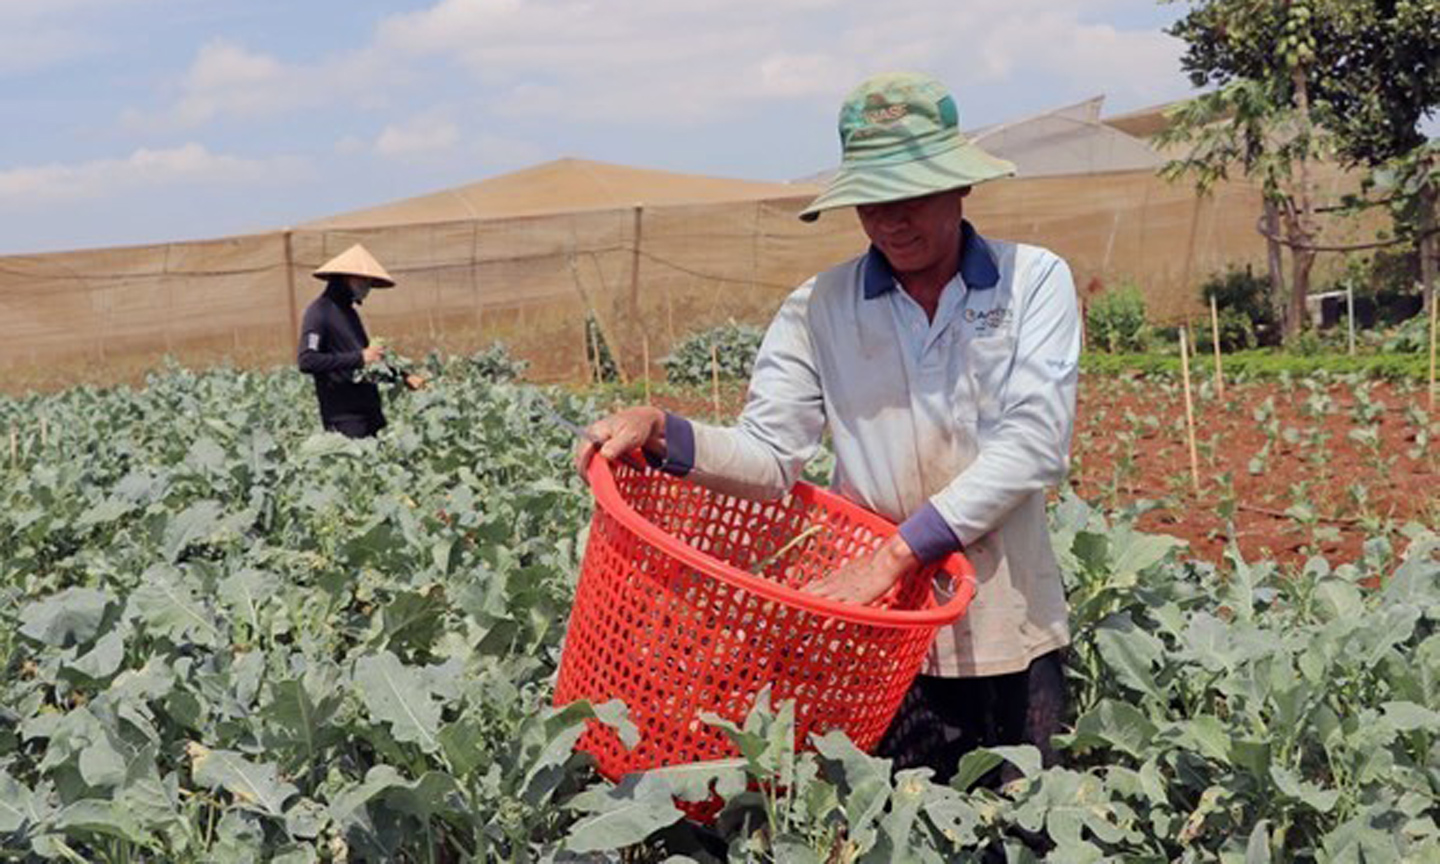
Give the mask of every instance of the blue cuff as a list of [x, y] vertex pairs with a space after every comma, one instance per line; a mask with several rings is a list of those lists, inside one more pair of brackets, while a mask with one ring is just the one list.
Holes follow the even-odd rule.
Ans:
[[932, 503], [927, 502], [922, 508], [913, 514], [899, 527], [898, 532], [922, 563], [927, 564], [937, 561], [952, 553], [963, 549], [963, 545]]
[[693, 469], [695, 449], [693, 427], [687, 419], [666, 411], [665, 416], [665, 429], [666, 451], [663, 459], [645, 450], [645, 458], [651, 467], [672, 475], [684, 477]]

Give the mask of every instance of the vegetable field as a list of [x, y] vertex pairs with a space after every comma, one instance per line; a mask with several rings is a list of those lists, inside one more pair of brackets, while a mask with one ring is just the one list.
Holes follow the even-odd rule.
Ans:
[[1359, 559], [1367, 539], [1383, 536], [1396, 543], [1420, 527], [1440, 528], [1440, 416], [1429, 411], [1424, 383], [1389, 382], [1352, 375], [1281, 376], [1267, 381], [1229, 381], [1222, 396], [1205, 373], [1198, 373], [1195, 397], [1198, 496], [1192, 484], [1181, 387], [1178, 378], [1088, 376], [1081, 392], [1070, 482], [1078, 494], [1112, 509], [1128, 506], [1141, 513], [1141, 526], [1182, 536], [1198, 556], [1218, 562], [1232, 540], [1249, 557], [1270, 558], [1299, 567], [1314, 553], [1353, 562]]
[[[925, 771], [898, 772], [831, 733], [797, 753], [791, 705], [762, 698], [748, 717], [706, 717], [736, 741], [740, 759], [603, 782], [572, 748], [587, 722], [609, 723], [630, 741], [637, 734], [621, 703], [548, 707], [589, 511], [588, 494], [569, 468], [570, 438], [540, 421], [539, 399], [580, 421], [604, 409], [590, 397], [494, 381], [479, 364], [448, 363], [430, 389], [390, 402], [391, 427], [375, 442], [317, 434], [309, 383], [294, 373], [163, 371], [140, 390], [89, 390], [0, 401], [0, 740], [0, 860], [127, 861], [939, 862], [972, 860], [1305, 861], [1440, 861], [1440, 544], [1432, 509], [1389, 507], [1388, 487], [1371, 480], [1355, 546], [1326, 547], [1330, 483], [1313, 482], [1302, 547], [1275, 561], [1231, 534], [1186, 538], [1214, 546], [1208, 561], [1160, 530], [1189, 528], [1188, 516], [1135, 504], [1146, 475], [1122, 474], [1103, 448], [1174, 424], [1160, 401], [1104, 403], [1111, 435], [1081, 444], [1080, 492], [1058, 499], [1051, 518], [1072, 601], [1071, 720], [1062, 766], [1042, 771], [1030, 747], [971, 753], [952, 785], [933, 784]], [[1370, 388], [1368, 405], [1384, 402], [1373, 458], [1390, 476], [1434, 469], [1433, 455], [1410, 456], [1390, 433], [1415, 399]], [[1272, 461], [1313, 434], [1277, 399], [1255, 429], [1280, 426], [1266, 455], [1217, 428], [1209, 480], [1232, 450]], [[713, 829], [688, 824], [676, 804], [716, 794], [727, 803]], [[1005, 761], [1019, 777], [996, 791], [977, 781]], [[1346, 418], [1371, 410], [1335, 396], [1329, 383], [1320, 390]], [[1360, 482], [1354, 468], [1329, 465], [1335, 483]], [[1266, 402], [1240, 394], [1245, 411], [1263, 411]]]
[[[1195, 490], [1190, 468], [1182, 388], [1178, 373], [1084, 374], [1080, 387], [1068, 485], [1073, 493], [1109, 512], [1124, 512], [1145, 529], [1185, 539], [1192, 555], [1221, 564], [1231, 541], [1249, 558], [1270, 559], [1294, 569], [1316, 554], [1344, 561], [1359, 560], [1366, 541], [1380, 536], [1399, 544], [1417, 530], [1440, 530], [1440, 414], [1429, 411], [1424, 381], [1382, 380], [1359, 374], [1284, 374], [1229, 380], [1222, 396], [1202, 363], [1192, 372], [1199, 493]], [[707, 421], [717, 413], [708, 391], [667, 390], [657, 396], [657, 404]], [[720, 417], [737, 416], [744, 403], [744, 384], [722, 385]]]

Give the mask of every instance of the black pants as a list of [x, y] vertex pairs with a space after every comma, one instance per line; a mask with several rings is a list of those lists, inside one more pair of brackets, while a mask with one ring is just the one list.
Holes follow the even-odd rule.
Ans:
[[[929, 766], [935, 773], [935, 782], [946, 783], [955, 773], [960, 758], [967, 752], [982, 747], [1028, 744], [1037, 746], [1046, 767], [1057, 761], [1050, 737], [1060, 732], [1065, 706], [1063, 655], [1057, 650], [1035, 659], [1026, 670], [1011, 674], [973, 678], [943, 678], [920, 675], [907, 693], [896, 716], [877, 750], [877, 755], [892, 759], [896, 770]], [[1006, 770], [996, 771], [985, 778], [986, 785], [996, 786], [1017, 776], [1009, 765]]]
[[324, 424], [326, 431], [334, 431], [351, 438], [362, 438], [374, 436], [384, 424], [383, 420], [379, 421], [362, 418], [331, 420]]

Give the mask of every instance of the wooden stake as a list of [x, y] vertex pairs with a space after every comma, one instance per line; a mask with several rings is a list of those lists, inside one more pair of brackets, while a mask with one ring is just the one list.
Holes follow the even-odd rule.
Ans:
[[590, 359], [587, 329], [582, 320], [582, 340], [581, 344], [582, 350], [581, 355], [583, 376], [586, 381], [589, 381], [591, 377], [590, 364]]
[[1198, 195], [1194, 199], [1194, 205], [1190, 219], [1190, 228], [1183, 268], [1181, 284], [1183, 289], [1188, 292], [1190, 288], [1190, 281], [1195, 253], [1195, 248], [1201, 216], [1201, 209], [1207, 197]]
[[17, 430], [12, 422], [9, 431], [10, 461], [12, 469], [18, 467], [18, 439]]
[[1210, 298], [1212, 325], [1212, 339], [1215, 362], [1215, 380], [1217, 396], [1220, 400], [1224, 399], [1225, 393], [1218, 321], [1218, 311], [1216, 297], [1212, 294]]
[[1186, 413], [1186, 422], [1190, 464], [1193, 491], [1198, 499], [1200, 492], [1200, 485], [1194, 416], [1190, 380], [1188, 346], [1188, 325], [1180, 327], [1180, 348], [1184, 397]]
[[48, 426], [46, 418], [42, 416], [40, 422], [40, 430], [41, 444], [42, 448], [48, 447]]
[[651, 404], [650, 363], [650, 355], [648, 339], [648, 335], [642, 332], [642, 352], [644, 391], [644, 400], [646, 405]]
[[1353, 284], [1346, 284], [1347, 309], [1348, 343], [1348, 354], [1354, 357], [1356, 352], [1355, 331], [1355, 320], [1354, 303]]
[[1429, 412], [1432, 416], [1432, 422], [1436, 409], [1437, 329], [1440, 329], [1440, 295], [1433, 291], [1430, 300], [1430, 353], [1429, 376]]
[[598, 349], [593, 340], [589, 319], [587, 319], [585, 325], [586, 356], [590, 382], [593, 385], [598, 383], [600, 377]]
[[711, 349], [712, 371], [712, 388], [714, 415], [714, 421], [718, 424], [720, 420], [721, 408], [719, 382], [718, 346], [712, 341]]
[[639, 290], [640, 278], [643, 220], [643, 204], [637, 203], [633, 208], [632, 247], [632, 255], [630, 275], [629, 308], [630, 320], [633, 326], [642, 326], [640, 312]]
[[470, 256], [467, 269], [474, 305], [474, 319], [475, 333], [472, 345], [481, 346], [485, 345], [484, 336], [484, 312], [479, 283], [477, 276], [478, 264], [478, 251], [479, 239], [478, 222], [472, 222], [472, 230]]
[[282, 233], [283, 247], [283, 260], [290, 332], [297, 340], [304, 338], [299, 332], [299, 323], [298, 308], [294, 275], [293, 234], [291, 230], [287, 229]]
[[665, 287], [666, 316], [667, 328], [667, 344], [673, 349], [676, 343], [674, 323], [674, 314], [672, 290], [670, 286], [670, 280], [665, 280]]

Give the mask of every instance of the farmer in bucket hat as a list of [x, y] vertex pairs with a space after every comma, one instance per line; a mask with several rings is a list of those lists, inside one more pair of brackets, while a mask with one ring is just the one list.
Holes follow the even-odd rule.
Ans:
[[[357, 371], [381, 362], [387, 350], [383, 346], [372, 345], [357, 311], [372, 289], [390, 289], [396, 284], [385, 269], [363, 245], [355, 244], [314, 271], [313, 276], [326, 282], [325, 291], [308, 306], [304, 314], [297, 360], [301, 372], [313, 375], [323, 427], [353, 438], [371, 437], [386, 425], [378, 388], [374, 382], [357, 380]], [[414, 390], [425, 384], [419, 376], [407, 375], [405, 384]]]
[[794, 484], [828, 428], [835, 453], [834, 490], [901, 525], [883, 545], [806, 588], [819, 596], [860, 604], [871, 602], [930, 562], [962, 549], [977, 569], [977, 594], [964, 618], [938, 633], [923, 669], [879, 749], [900, 767], [930, 766], [942, 781], [954, 774], [960, 756], [974, 747], [1030, 743], [1053, 763], [1052, 735], [1058, 732], [1064, 705], [1062, 651], [1069, 642], [1066, 602], [1047, 530], [1045, 496], [1066, 474], [1076, 393], [1080, 330], [1072, 273], [1064, 261], [1044, 248], [983, 237], [961, 214], [972, 187], [1015, 173], [1013, 165], [984, 152], [961, 133], [955, 100], [939, 82], [922, 74], [883, 74], [862, 82], [845, 100], [838, 121], [844, 161], [826, 188], [800, 215], [807, 222], [832, 209], [854, 207], [871, 245], [866, 253], [822, 272], [788, 296], [769, 328], [755, 361], [746, 407], [735, 428], [720, 428], [647, 407], [629, 408], [596, 422], [590, 429], [604, 445], [583, 444], [576, 458], [580, 468], [597, 452], [610, 459], [641, 446], [655, 464], [720, 491], [749, 498], [779, 498]]

